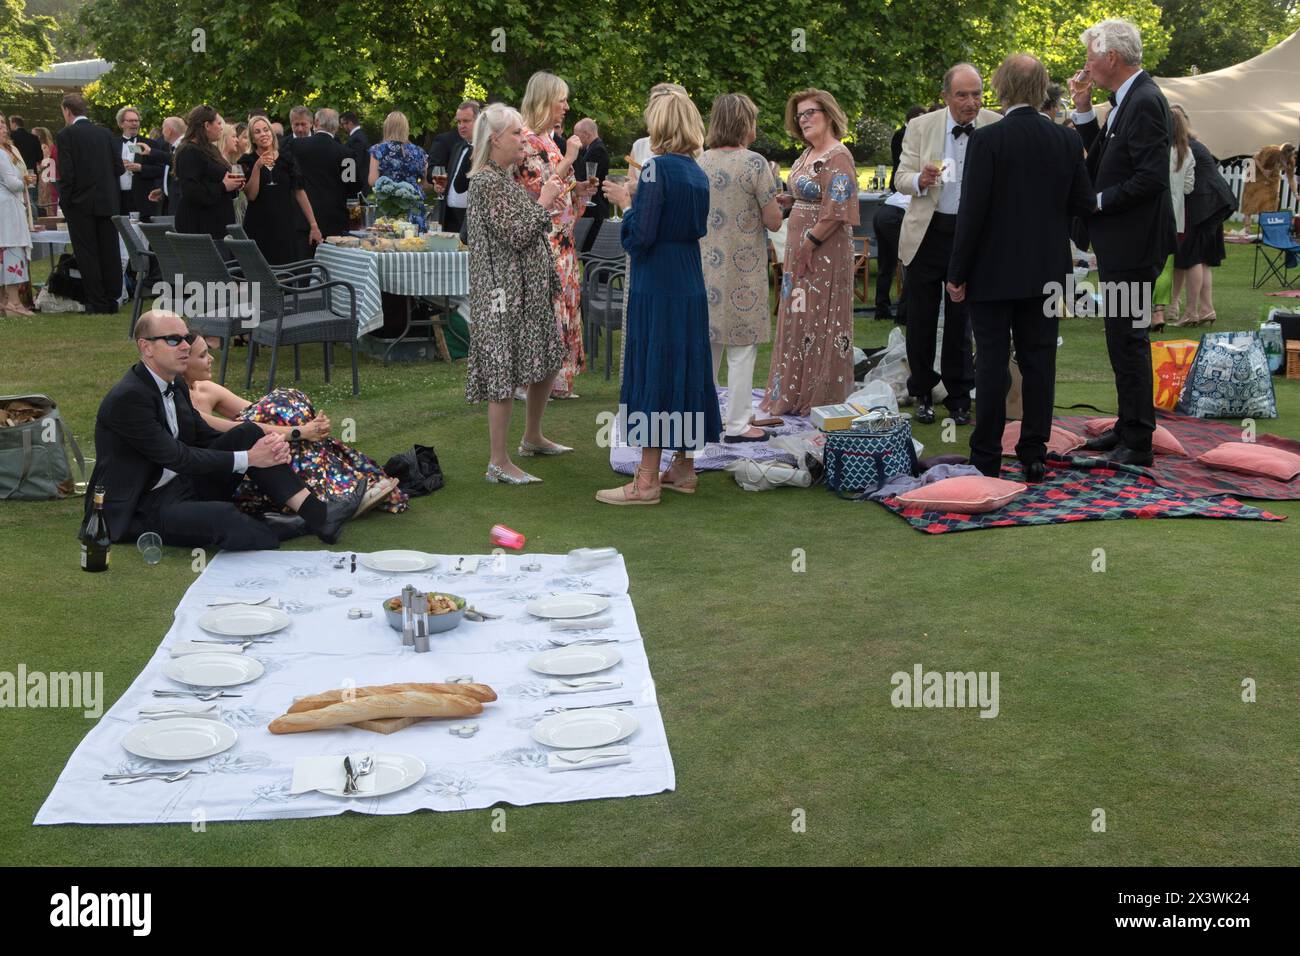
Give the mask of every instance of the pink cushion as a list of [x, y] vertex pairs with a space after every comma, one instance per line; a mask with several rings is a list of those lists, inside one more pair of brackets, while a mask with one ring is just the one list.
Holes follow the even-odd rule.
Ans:
[[1273, 447], [1252, 443], [1229, 441], [1197, 457], [1197, 461], [1208, 466], [1254, 475], [1274, 478], [1281, 481], [1291, 481], [1300, 471], [1300, 455]]
[[[1154, 453], [1186, 456], [1187, 452], [1179, 440], [1165, 426], [1157, 425], [1153, 434], [1152, 445]], [[1117, 419], [1113, 417], [1089, 419], [1085, 425], [1085, 429], [1090, 436], [1096, 436], [1113, 427]]]
[[965, 514], [976, 514], [998, 510], [1027, 489], [1025, 484], [997, 478], [967, 475], [944, 479], [921, 487], [898, 496], [898, 500], [906, 504], [920, 506], [927, 511], [950, 512]]
[[[1084, 439], [1072, 431], [1053, 425], [1051, 429], [1049, 440], [1046, 447], [1048, 452], [1063, 456], [1082, 445]], [[1022, 421], [1007, 421], [1002, 438], [1002, 455], [1015, 457], [1017, 444], [1021, 436]]]

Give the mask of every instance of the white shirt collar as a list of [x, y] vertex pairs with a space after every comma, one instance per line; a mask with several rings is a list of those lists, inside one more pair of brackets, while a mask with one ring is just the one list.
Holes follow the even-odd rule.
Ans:
[[1115, 91], [1116, 103], [1116, 109], [1121, 105], [1129, 89], [1135, 80], [1143, 71], [1139, 69]]
[[184, 138], [184, 133], [181, 133], [173, 142], [172, 140], [170, 144], [173, 148], [177, 148], [183, 142]]
[[74, 126], [76, 122], [83, 121], [89, 121], [87, 116], [82, 115], [74, 118], [73, 122]]
[[168, 382], [155, 373], [147, 364], [143, 365], [153, 378], [160, 392], [165, 393], [166, 389], [173, 383]]

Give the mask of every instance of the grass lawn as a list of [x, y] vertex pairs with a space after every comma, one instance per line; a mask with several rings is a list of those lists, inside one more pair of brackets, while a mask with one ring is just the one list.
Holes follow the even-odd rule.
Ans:
[[[305, 349], [303, 385], [336, 424], [353, 417], [360, 449], [381, 460], [415, 442], [436, 446], [449, 483], [403, 516], [373, 514], [347, 528], [340, 549], [485, 553], [496, 521], [523, 531], [538, 553], [614, 544], [624, 553], [677, 772], [677, 791], [653, 797], [509, 809], [506, 833], [493, 833], [488, 811], [211, 824], [203, 835], [181, 826], [33, 827], [30, 822], [89, 724], [76, 710], [1, 711], [0, 760], [12, 776], [0, 818], [0, 862], [32, 864], [1066, 864], [1157, 865], [1293, 864], [1300, 852], [1297, 722], [1296, 584], [1288, 575], [1300, 553], [1300, 503], [1265, 505], [1291, 519], [1282, 523], [1193, 520], [1115, 521], [926, 537], [874, 504], [843, 503], [822, 488], [747, 494], [726, 474], [706, 473], [695, 496], [668, 496], [656, 509], [599, 507], [593, 492], [617, 482], [595, 441], [597, 412], [617, 406], [617, 383], [594, 371], [579, 378], [580, 401], [556, 403], [547, 412], [547, 435], [579, 451], [535, 465], [546, 484], [524, 488], [488, 485], [485, 411], [464, 402], [462, 365], [383, 366], [363, 359], [361, 397], [351, 397], [343, 367], [326, 387], [316, 349]], [[108, 704], [129, 687], [157, 646], [192, 575], [187, 553], [172, 548], [154, 569], [121, 544], [111, 573], [87, 577], [77, 569], [78, 500], [0, 505], [4, 577], [0, 670], [103, 671]], [[98, 401], [135, 358], [120, 318], [49, 316], [0, 320], [0, 393], [48, 392], [89, 455]], [[1001, 713], [981, 720], [973, 710], [893, 709], [889, 675], [919, 663], [927, 669], [1000, 672]], [[1100, 320], [1063, 321], [1056, 401], [1115, 408]], [[1256, 328], [1264, 295], [1249, 289], [1252, 249], [1234, 246], [1215, 277], [1218, 329]], [[1280, 419], [1260, 423], [1261, 430], [1300, 439], [1300, 382], [1276, 379]], [[857, 345], [882, 345], [892, 324], [862, 319]], [[916, 429], [930, 454], [946, 450], [936, 424]], [[1242, 703], [1242, 679], [1258, 683], [1258, 702]], [[1106, 833], [1092, 832], [1094, 808], [1105, 809]], [[796, 548], [807, 554], [806, 573], [791, 571]], [[792, 832], [795, 808], [806, 812], [806, 833]], [[1106, 573], [1091, 571], [1098, 548], [1106, 550]], [[289, 547], [320, 548], [310, 537]]]

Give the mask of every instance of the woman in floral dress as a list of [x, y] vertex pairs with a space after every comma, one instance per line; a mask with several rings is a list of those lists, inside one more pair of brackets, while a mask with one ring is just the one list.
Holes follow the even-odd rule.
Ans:
[[370, 165], [367, 181], [372, 187], [379, 177], [387, 177], [397, 182], [404, 182], [426, 191], [430, 188], [424, 179], [428, 160], [425, 151], [420, 147], [409, 142], [409, 123], [405, 115], [399, 111], [393, 111], [386, 117], [382, 132], [383, 140], [369, 149]]
[[512, 169], [527, 151], [521, 114], [502, 104], [492, 104], [480, 113], [475, 125], [467, 210], [470, 285], [471, 333], [466, 384], [467, 401], [488, 403], [490, 458], [485, 478], [488, 482], [517, 485], [541, 481], [513, 464], [507, 448], [515, 390], [526, 389], [526, 426], [518, 452], [525, 457], [562, 454], [573, 450], [545, 439], [540, 423], [555, 379], [567, 352], [556, 320], [557, 276], [550, 239], [552, 222], [548, 209], [559, 200], [563, 186], [556, 176], [543, 183], [537, 200], [515, 182]]
[[789, 219], [777, 327], [767, 393], [761, 409], [775, 415], [809, 415], [812, 407], [843, 402], [853, 388], [853, 260], [852, 227], [859, 223], [856, 171], [849, 151], [839, 140], [847, 126], [845, 115], [829, 92], [811, 89], [794, 94], [786, 104], [785, 129], [808, 145], [793, 166], [788, 180], [792, 196], [777, 197], [783, 205], [794, 204]]
[[[572, 168], [583, 143], [575, 133], [567, 139], [566, 153], [562, 154], [549, 133], [568, 111], [568, 87], [561, 79], [547, 72], [537, 72], [529, 80], [520, 111], [523, 117], [525, 150], [523, 160], [515, 166], [515, 180], [537, 199], [545, 182], [555, 175], [567, 187], [575, 182]], [[559, 291], [556, 301], [556, 315], [566, 348], [566, 355], [552, 392], [552, 398], [579, 398], [573, 389], [574, 378], [586, 368], [580, 307], [581, 279], [574, 240], [574, 225], [585, 211], [585, 203], [594, 190], [584, 182], [571, 190], [551, 213], [550, 243], [555, 254]]]
[[[261, 426], [264, 432], [278, 432], [291, 444], [291, 466], [313, 494], [326, 501], [349, 496], [361, 478], [369, 479], [369, 485], [354, 518], [375, 506], [395, 514], [407, 510], [409, 497], [398, 489], [398, 480], [387, 476], [375, 461], [331, 436], [329, 418], [315, 410], [308, 396], [297, 389], [278, 388], [254, 404], [211, 380], [213, 358], [202, 335], [192, 345], [185, 376], [194, 409], [216, 430], [225, 432], [248, 420]], [[246, 478], [235, 492], [235, 504], [252, 515], [278, 509]]]

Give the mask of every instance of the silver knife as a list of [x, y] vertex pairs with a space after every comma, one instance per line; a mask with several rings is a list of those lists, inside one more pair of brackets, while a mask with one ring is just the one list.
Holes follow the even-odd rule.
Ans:
[[350, 756], [345, 756], [343, 761], [346, 777], [343, 791], [346, 795], [356, 792], [355, 774], [350, 760]]
[[617, 708], [624, 706], [634, 706], [634, 701], [629, 700], [607, 703], [602, 703], [570, 707], [564, 707], [560, 706], [549, 708], [547, 712], [552, 713], [566, 712], [583, 709]]
[[629, 748], [625, 746], [613, 746], [601, 748], [594, 748], [582, 750], [556, 752], [557, 758], [568, 763], [580, 763], [592, 759], [629, 756], [630, 752]]

